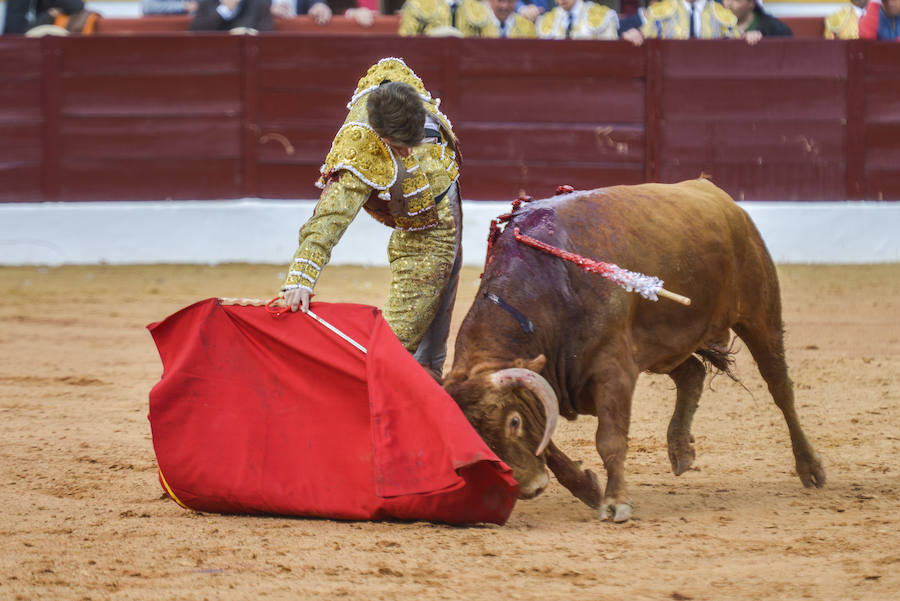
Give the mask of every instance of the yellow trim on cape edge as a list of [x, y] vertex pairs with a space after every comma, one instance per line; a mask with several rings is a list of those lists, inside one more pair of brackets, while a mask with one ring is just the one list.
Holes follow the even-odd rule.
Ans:
[[158, 469], [160, 479], [163, 484], [166, 491], [173, 500], [179, 505], [185, 509], [191, 509], [180, 500], [174, 493], [168, 484], [165, 478], [162, 473], [161, 469]]

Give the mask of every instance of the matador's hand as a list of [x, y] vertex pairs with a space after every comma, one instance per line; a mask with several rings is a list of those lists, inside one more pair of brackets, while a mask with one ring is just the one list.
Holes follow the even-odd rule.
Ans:
[[309, 308], [311, 294], [308, 290], [301, 288], [294, 288], [285, 292], [284, 297], [285, 304], [291, 308], [291, 311], [296, 312], [299, 308], [302, 312], [307, 313]]

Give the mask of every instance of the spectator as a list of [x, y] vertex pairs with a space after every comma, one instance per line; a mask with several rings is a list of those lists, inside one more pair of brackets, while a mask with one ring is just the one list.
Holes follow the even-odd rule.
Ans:
[[378, 0], [335, 0], [288, 0], [272, 0], [271, 10], [274, 17], [292, 18], [298, 15], [309, 15], [318, 25], [327, 25], [331, 20], [334, 13], [342, 14], [346, 17], [365, 27], [371, 27], [378, 10]]
[[273, 23], [269, 0], [199, 0], [198, 6], [190, 25], [190, 31], [219, 31], [237, 29], [245, 29], [259, 31], [273, 31]]
[[[633, 29], [640, 29], [647, 20], [647, 9], [644, 7], [639, 7], [635, 13], [620, 18], [618, 31], [620, 38], [624, 32]], [[659, 0], [651, 0], [650, 4], [654, 3]]]
[[141, 5], [141, 11], [143, 15], [172, 15], [191, 14], [195, 12], [197, 8], [197, 2], [193, 0], [142, 0]]
[[761, 4], [763, 0], [723, 0], [723, 5], [737, 17], [737, 29], [750, 44], [755, 44], [763, 37], [779, 36], [786, 37], [794, 36], [792, 30], [783, 22], [763, 10]]
[[859, 38], [864, 39], [875, 39], [885, 41], [900, 41], [900, 0], [884, 0], [884, 5], [881, 0], [869, 0], [865, 13], [859, 20]]
[[490, 6], [501, 38], [536, 38], [537, 34], [533, 23], [527, 18], [515, 12], [516, 0], [490, 0]]
[[640, 46], [645, 38], [684, 39], [694, 38], [701, 39], [740, 38], [740, 34], [737, 29], [737, 18], [731, 11], [713, 0], [662, 0], [646, 8], [646, 21], [640, 29], [633, 29], [623, 32], [622, 38]]
[[499, 36], [498, 28], [487, 5], [478, 0], [407, 0], [403, 7], [399, 31], [400, 36], [433, 35], [445, 29], [462, 37], [476, 37], [495, 38]]
[[859, 38], [858, 22], [865, 12], [866, 4], [868, 0], [852, 0], [836, 12], [830, 15], [825, 19], [824, 34], [825, 39], [855, 39]]
[[543, 14], [553, 7], [555, 3], [554, 0], [518, 0], [516, 4], [515, 11], [533, 23]]
[[307, 312], [313, 289], [334, 248], [361, 208], [374, 218], [394, 230], [387, 245], [392, 280], [383, 315], [405, 348], [434, 376], [441, 377], [461, 262], [460, 246], [461, 218], [457, 179], [458, 175], [457, 140], [448, 121], [418, 76], [401, 59], [387, 58], [372, 66], [360, 80], [349, 105], [349, 112], [326, 158], [318, 184], [323, 190], [312, 217], [301, 227], [298, 245], [282, 289], [286, 306]]
[[52, 25], [58, 15], [74, 15], [84, 10], [85, 6], [82, 0], [7, 0], [6, 14], [3, 32], [5, 34], [24, 34], [31, 28], [42, 25]]
[[588, 0], [558, 0], [558, 5], [541, 17], [537, 24], [538, 36], [545, 39], [616, 39], [618, 32], [618, 17], [616, 12], [607, 7]]

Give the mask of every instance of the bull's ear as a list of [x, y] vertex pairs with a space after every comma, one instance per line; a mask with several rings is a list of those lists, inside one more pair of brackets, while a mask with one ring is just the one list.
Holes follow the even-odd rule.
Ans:
[[544, 367], [546, 363], [546, 358], [544, 354], [540, 354], [532, 360], [526, 365], [527, 369], [535, 372], [536, 373], [540, 373]]

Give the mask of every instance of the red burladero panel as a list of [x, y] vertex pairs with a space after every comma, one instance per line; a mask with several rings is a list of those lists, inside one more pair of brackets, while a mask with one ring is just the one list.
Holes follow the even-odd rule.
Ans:
[[507, 199], [523, 191], [544, 196], [562, 182], [584, 188], [643, 181], [646, 176], [672, 182], [706, 172], [735, 197], [750, 200], [840, 200], [848, 198], [848, 184], [859, 197], [900, 199], [900, 151], [896, 142], [900, 116], [900, 45], [808, 39], [766, 40], [752, 47], [740, 41], [651, 41], [639, 48], [617, 42], [403, 38], [387, 35], [305, 35], [278, 33], [255, 37], [175, 34], [0, 40], [2, 54], [18, 58], [0, 65], [0, 200], [102, 200], [213, 199], [245, 196], [307, 198], [316, 195], [312, 185], [358, 79], [382, 56], [404, 56], [441, 103], [463, 142], [462, 196], [469, 199]]
[[0, 55], [11, 59], [0, 61], [0, 202], [11, 202], [41, 200], [42, 191], [40, 178], [43, 156], [43, 117], [41, 89], [41, 52], [39, 40], [12, 37], [0, 37]]
[[705, 173], [738, 200], [838, 200], [846, 198], [845, 164], [847, 99], [846, 48], [805, 41], [769, 41], [754, 48], [742, 42], [693, 41], [684, 43], [664, 42], [661, 111], [661, 134], [658, 142], [660, 180], [671, 183]]
[[900, 44], [869, 44], [866, 48], [865, 96], [866, 100], [865, 133], [866, 155], [865, 167], [866, 173], [866, 198], [871, 200], [900, 199], [900, 66]]

